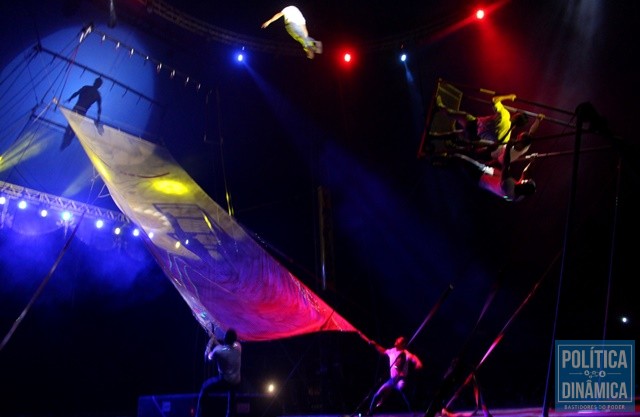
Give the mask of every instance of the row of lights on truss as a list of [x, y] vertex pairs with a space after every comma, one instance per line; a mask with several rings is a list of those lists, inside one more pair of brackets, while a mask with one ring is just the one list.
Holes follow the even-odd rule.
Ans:
[[[156, 69], [156, 73], [160, 74], [163, 70], [168, 72], [170, 80], [178, 77], [182, 79], [185, 87], [189, 85], [193, 85], [198, 93], [202, 88], [202, 83], [195, 80], [190, 76], [181, 72], [176, 69], [165, 64], [158, 60], [138, 51], [134, 48], [124, 43], [103, 33], [100, 33], [102, 43], [108, 41], [114, 44], [116, 49], [122, 48], [128, 50], [129, 57], [136, 55], [140, 57], [146, 62], [150, 62], [154, 64]], [[247, 56], [247, 51], [245, 47], [239, 47], [235, 53], [235, 61], [239, 63], [245, 63]], [[344, 64], [351, 64], [354, 60], [355, 54], [349, 50], [345, 50], [339, 55]], [[93, 32], [93, 27], [91, 24], [82, 31], [80, 38], [81, 43], [89, 34]], [[399, 56], [399, 60], [404, 63], [408, 60], [408, 54], [402, 47]]]
[[[114, 235], [119, 236], [124, 234], [127, 229], [130, 229], [130, 234], [135, 237], [140, 236], [141, 232], [139, 228], [135, 227], [132, 230], [129, 225], [122, 223], [124, 224], [116, 224], [111, 230]], [[70, 211], [64, 210], [57, 213], [59, 216], [59, 220], [63, 226], [68, 226], [74, 221], [74, 214]], [[21, 210], [25, 210], [29, 207], [29, 203], [25, 199], [17, 200], [16, 207]], [[42, 207], [37, 212], [41, 218], [48, 218], [51, 214], [50, 209]], [[107, 222], [103, 219], [96, 219], [94, 223], [96, 229], [105, 229]], [[9, 204], [9, 199], [4, 196], [0, 196], [0, 207]], [[149, 233], [149, 238], [153, 238], [153, 234]]]
[[[131, 236], [135, 237], [139, 237], [142, 233], [139, 228], [135, 227], [132, 228], [130, 224], [120, 222], [120, 223], [117, 222], [111, 229], [112, 233], [116, 236], [122, 236], [128, 231]], [[55, 210], [59, 216], [59, 221], [61, 226], [68, 227], [74, 222], [74, 215], [71, 211], [65, 210], [61, 211]], [[108, 221], [99, 218], [94, 221], [95, 228], [99, 230], [105, 229], [107, 225]], [[48, 218], [51, 214], [49, 209], [43, 207], [36, 211], [41, 218]], [[17, 200], [16, 207], [21, 210], [25, 210], [29, 207], [29, 203], [23, 199]], [[175, 244], [176, 249], [182, 246], [189, 246], [190, 242], [188, 238], [183, 241], [176, 241]], [[4, 196], [0, 196], [0, 206], [4, 206], [9, 204], [10, 199]], [[152, 231], [148, 235], [149, 239], [153, 239], [154, 235]]]
[[[142, 58], [146, 64], [146, 62], [150, 62], [154, 64], [156, 69], [156, 73], [160, 74], [163, 70], [168, 71], [170, 79], [181, 78], [185, 87], [190, 86], [194, 86], [196, 92], [199, 92], [203, 87], [202, 83], [183, 73], [174, 68], [171, 67], [164, 64], [159, 60], [153, 58], [146, 54], [137, 51], [134, 47], [127, 45], [122, 42], [103, 33], [99, 33], [102, 42], [108, 41], [113, 43], [116, 49], [122, 48], [128, 50], [129, 57], [136, 55]], [[80, 43], [82, 43], [90, 33], [94, 32], [93, 25], [91, 24], [83, 29], [80, 36]]]
[[[339, 56], [341, 61], [346, 65], [354, 62], [354, 61], [356, 55], [352, 52], [348, 50], [344, 50]], [[247, 57], [245, 52], [245, 48], [243, 46], [235, 55], [235, 60], [239, 63], [245, 62]], [[408, 60], [408, 55], [405, 51], [401, 51], [398, 58], [400, 62], [404, 63]]]

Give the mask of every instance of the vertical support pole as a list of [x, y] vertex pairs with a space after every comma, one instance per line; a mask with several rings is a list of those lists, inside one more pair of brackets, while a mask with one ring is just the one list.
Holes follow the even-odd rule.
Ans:
[[576, 109], [576, 128], [570, 194], [567, 209], [564, 234], [564, 240], [562, 254], [560, 274], [558, 282], [556, 301], [556, 308], [549, 352], [549, 356], [542, 412], [542, 417], [548, 417], [550, 404], [549, 403], [551, 374], [554, 362], [554, 355], [558, 316], [563, 282], [566, 272], [567, 254], [570, 253], [571, 233], [573, 229], [574, 215], [574, 210], [577, 188], [579, 157], [582, 137], [583, 127], [585, 120], [590, 118], [595, 112], [592, 105], [588, 103], [581, 103]]

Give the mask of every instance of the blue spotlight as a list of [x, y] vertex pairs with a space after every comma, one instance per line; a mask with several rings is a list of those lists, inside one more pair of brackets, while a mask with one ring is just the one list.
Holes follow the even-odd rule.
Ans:
[[114, 230], [114, 234], [116, 235], [120, 235], [122, 231], [123, 230], [119, 227], [116, 227]]
[[26, 201], [22, 200], [18, 203], [18, 207], [21, 209], [25, 209], [27, 206], [27, 205]]
[[141, 231], [137, 228], [135, 228], [132, 233], [135, 237], [139, 236], [140, 232]]
[[400, 61], [402, 62], [406, 62], [407, 58], [407, 57], [406, 53], [402, 53], [400, 56]]
[[99, 220], [96, 220], [95, 224], [96, 228], [101, 229], [104, 225], [104, 221], [101, 219], [97, 219]]
[[43, 218], [48, 216], [48, 212], [47, 209], [41, 209], [40, 212], [41, 217], [43, 217]]
[[4, 205], [6, 202], [6, 197], [4, 196], [0, 196], [0, 205]]
[[70, 212], [66, 211], [64, 211], [63, 213], [62, 211], [61, 217], [64, 221], [68, 221], [70, 220], [72, 216]]
[[237, 63], [241, 63], [245, 62], [246, 57], [245, 54], [245, 48], [243, 47], [242, 46], [241, 50], [235, 53], [235, 59]]

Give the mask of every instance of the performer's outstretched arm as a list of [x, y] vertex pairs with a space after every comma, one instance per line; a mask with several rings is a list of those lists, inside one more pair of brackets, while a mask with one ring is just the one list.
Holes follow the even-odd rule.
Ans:
[[279, 13], [274, 14], [274, 16], [268, 20], [264, 22], [261, 26], [261, 28], [265, 28], [269, 26], [272, 23], [280, 18], [284, 15], [282, 12], [277, 12]]

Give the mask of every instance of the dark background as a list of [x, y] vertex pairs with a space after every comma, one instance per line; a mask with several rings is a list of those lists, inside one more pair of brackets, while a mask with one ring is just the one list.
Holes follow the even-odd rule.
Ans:
[[[632, 60], [636, 52], [638, 2], [510, 1], [488, 5], [489, 16], [480, 23], [469, 18], [475, 6], [463, 1], [299, 2], [312, 36], [323, 41], [324, 53], [309, 61], [277, 21], [264, 31], [259, 25], [287, 4], [275, 2], [174, 2], [177, 11], [196, 18], [211, 32], [198, 35], [149, 11], [145, 2], [116, 0], [117, 26], [110, 27], [107, 1], [3, 2], [1, 37], [0, 142], [3, 153], [17, 143], [41, 144], [39, 155], [18, 152], [15, 165], [4, 154], [1, 180], [115, 211], [77, 141], [62, 152], [59, 147], [64, 126], [60, 113], [48, 105], [53, 97], [65, 97], [100, 74], [108, 78], [102, 88], [104, 121], [165, 146], [215, 201], [233, 214], [273, 255], [367, 336], [389, 346], [398, 335], [415, 336], [411, 348], [425, 363], [410, 394], [415, 409], [426, 409], [452, 359], [462, 353], [465, 362], [477, 365], [499, 334], [505, 334], [477, 373], [489, 407], [542, 405], [554, 334], [557, 339], [636, 339], [638, 312], [635, 296], [638, 194], [636, 114], [638, 86]], [[135, 415], [139, 396], [196, 392], [208, 371], [201, 360], [206, 338], [179, 295], [138, 240], [104, 238], [80, 232], [63, 253], [70, 231], [17, 216], [0, 228], [0, 333], [8, 334], [23, 310], [27, 313], [0, 354], [1, 415]], [[425, 121], [440, 77], [464, 89], [463, 107], [479, 115], [489, 111], [489, 96], [479, 89], [518, 94], [517, 107], [548, 116], [531, 151], [551, 155], [537, 159], [533, 169], [539, 191], [523, 203], [508, 204], [477, 188], [474, 176], [461, 164], [437, 164], [417, 156]], [[320, 333], [292, 339], [244, 344], [245, 391], [261, 393], [267, 380], [276, 379], [281, 388], [279, 405], [285, 413], [353, 412], [385, 375], [386, 361], [355, 334]], [[330, 195], [331, 262], [326, 285], [322, 285], [318, 187]], [[575, 109], [589, 102], [599, 115], [597, 126], [582, 136], [578, 165], [573, 157]], [[81, 28], [92, 21], [96, 29], [74, 53]], [[346, 47], [355, 52], [350, 66], [339, 60]], [[238, 65], [232, 57], [244, 47], [246, 61]], [[473, 403], [469, 390], [463, 394], [459, 407]], [[409, 53], [406, 64], [397, 60], [400, 49]], [[438, 300], [450, 285], [454, 287], [437, 309]], [[49, 278], [48, 274], [61, 253], [62, 260]], [[35, 49], [38, 44], [60, 57]]]

